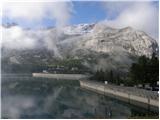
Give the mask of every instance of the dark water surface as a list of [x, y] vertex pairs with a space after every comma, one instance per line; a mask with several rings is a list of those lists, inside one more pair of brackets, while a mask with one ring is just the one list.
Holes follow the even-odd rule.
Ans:
[[130, 118], [138, 116], [147, 116], [149, 115], [157, 117], [159, 113], [150, 112], [142, 108], [136, 107], [120, 101], [101, 95], [95, 93], [84, 89], [80, 88], [78, 81], [70, 80], [58, 80], [42, 78], [34, 78], [30, 76], [26, 75], [16, 76], [18, 75], [11, 75], [7, 76], [2, 76], [2, 108], [1, 106], [2, 112], [2, 118], [59, 118]]

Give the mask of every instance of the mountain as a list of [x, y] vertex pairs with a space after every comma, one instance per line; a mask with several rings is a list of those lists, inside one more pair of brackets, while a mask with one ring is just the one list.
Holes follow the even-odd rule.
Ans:
[[106, 70], [117, 70], [127, 72], [131, 64], [136, 61], [137, 57], [144, 55], [150, 58], [153, 52], [158, 55], [159, 50], [157, 41], [153, 39], [144, 32], [136, 30], [131, 27], [121, 28], [123, 29], [117, 29], [109, 27], [102, 23], [94, 23], [92, 24], [82, 24], [70, 26], [67, 26], [58, 31], [56, 28], [43, 29], [33, 30], [28, 29], [23, 29], [15, 25], [16, 26], [4, 27], [3, 25], [4, 37], [2, 43], [2, 61], [8, 61], [8, 63], [17, 64], [54, 64], [57, 60], [72, 59], [76, 59], [81, 60], [82, 64], [91, 70], [103, 69]]

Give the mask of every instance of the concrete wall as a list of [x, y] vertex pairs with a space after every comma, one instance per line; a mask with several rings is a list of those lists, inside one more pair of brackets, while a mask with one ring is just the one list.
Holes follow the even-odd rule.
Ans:
[[40, 77], [49, 78], [58, 79], [75, 80], [79, 80], [80, 84], [81, 87], [98, 93], [108, 96], [113, 97], [117, 99], [122, 100], [126, 102], [128, 102], [132, 104], [147, 108], [152, 108], [157, 111], [157, 110], [159, 107], [159, 101], [157, 100], [145, 97], [136, 95], [131, 93], [128, 93], [124, 91], [123, 92], [115, 89], [112, 89], [112, 87], [110, 87], [104, 84], [96, 82], [85, 80], [89, 77], [87, 75], [79, 74], [56, 74], [40, 73], [33, 73], [32, 76], [35, 77]]
[[74, 80], [85, 79], [89, 76], [81, 74], [56, 74], [42, 73], [32, 73], [32, 76], [35, 77], [42, 77], [47, 78], [60, 79]]
[[130, 94], [123, 92], [114, 90], [114, 89], [107, 87], [107, 85], [101, 84], [95, 83], [97, 82], [92, 82], [85, 80], [80, 80], [80, 86], [83, 88], [94, 91], [95, 92], [100, 93], [104, 95], [113, 97], [117, 99], [122, 100], [129, 103], [140, 106], [146, 108], [150, 108], [148, 109], [154, 108], [151, 110], [155, 110], [157, 111], [159, 107], [159, 102], [160, 101], [149, 98], [144, 97], [135, 95], [134, 94]]

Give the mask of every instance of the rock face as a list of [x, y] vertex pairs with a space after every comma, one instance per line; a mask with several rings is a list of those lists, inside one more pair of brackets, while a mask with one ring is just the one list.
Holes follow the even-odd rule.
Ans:
[[158, 46], [157, 42], [150, 37], [145, 33], [141, 31], [137, 31], [130, 27], [128, 27], [121, 29], [114, 29], [101, 24], [97, 24], [93, 27], [92, 31], [86, 32], [88, 33], [82, 35], [78, 38], [78, 37], [74, 39], [78, 39], [74, 41], [75, 42], [77, 42], [76, 48], [77, 49], [89, 50], [97, 52], [110, 53], [111, 53], [118, 50], [118, 51], [127, 52], [133, 55], [139, 56], [144, 55], [148, 57], [150, 57], [151, 56], [153, 52], [158, 52]]
[[[35, 58], [38, 61], [44, 60], [46, 65], [47, 59], [54, 59], [58, 58], [63, 59], [70, 57], [76, 59], [83, 59], [83, 64], [90, 68], [94, 70], [99, 69], [106, 69], [110, 70], [111, 69], [127, 71], [130, 65], [135, 61], [137, 56], [141, 56], [144, 55], [150, 58], [153, 52], [158, 53], [159, 51], [157, 42], [145, 33], [141, 31], [138, 31], [130, 27], [119, 29], [112, 28], [100, 23], [95, 24], [82, 24], [64, 27], [59, 34], [55, 28], [38, 30], [34, 31], [35, 30], [28, 30], [20, 29], [17, 37], [13, 34], [15, 26], [6, 28], [3, 27], [4, 31], [9, 31], [11, 33], [9, 34], [6, 32], [4, 36], [8, 36], [12, 33], [14, 37], [14, 40], [12, 41], [12, 37], [5, 37], [2, 43], [2, 57], [9, 57], [12, 62], [20, 64], [19, 58], [23, 59], [25, 57], [25, 53], [31, 59]], [[22, 39], [22, 42], [24, 37], [24, 41], [33, 39], [34, 43], [30, 43], [33, 47], [22, 49], [23, 48], [17, 50], [16, 48], [10, 47], [7, 48], [8, 44], [10, 45], [12, 43], [5, 43], [5, 41], [9, 42], [13, 42], [15, 40], [14, 45], [17, 40], [19, 44]], [[13, 29], [13, 32], [10, 30]], [[17, 51], [19, 52], [12, 52]], [[42, 51], [44, 52], [37, 52]], [[26, 59], [29, 60], [29, 58]]]

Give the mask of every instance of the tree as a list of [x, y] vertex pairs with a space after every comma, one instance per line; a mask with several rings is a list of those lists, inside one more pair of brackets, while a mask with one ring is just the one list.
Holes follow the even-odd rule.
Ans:
[[114, 83], [113, 71], [111, 70], [109, 73], [109, 77], [108, 80], [109, 78], [108, 82], [113, 83]]
[[149, 79], [148, 83], [149, 81], [153, 87], [157, 82], [158, 80], [159, 82], [159, 63], [158, 56], [156, 56], [155, 52], [154, 54], [153, 52], [152, 57], [149, 64], [148, 72], [149, 76], [148, 74]]
[[155, 85], [159, 78], [159, 62], [158, 58], [154, 52], [152, 55], [152, 58], [150, 59], [145, 56], [143, 56], [139, 57], [138, 61], [137, 63], [133, 63], [130, 69], [130, 76], [133, 82], [133, 84], [141, 84], [145, 85], [143, 84], [148, 83], [153, 86], [154, 85]]
[[97, 80], [103, 82], [106, 80], [107, 80], [107, 72], [102, 70], [101, 68], [99, 71], [98, 69], [95, 73], [90, 79], [95, 80]]

